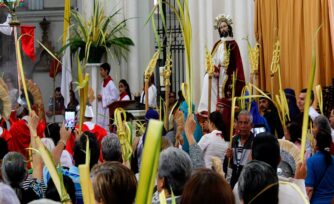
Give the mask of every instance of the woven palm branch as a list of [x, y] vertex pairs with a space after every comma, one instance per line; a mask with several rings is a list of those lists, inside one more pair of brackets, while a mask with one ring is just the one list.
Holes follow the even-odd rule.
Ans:
[[40, 119], [45, 120], [45, 113], [43, 100], [42, 95], [40, 89], [36, 83], [35, 83], [31, 80], [26, 80], [26, 84], [28, 92], [29, 92], [32, 94], [34, 102], [33, 106], [34, 108], [36, 113]]
[[212, 163], [212, 167], [214, 170], [216, 172], [222, 176], [225, 177], [225, 175], [222, 168], [223, 164], [222, 166], [222, 162], [220, 158], [215, 156], [213, 156], [211, 157]]
[[8, 86], [7, 85], [4, 81], [2, 77], [0, 77], [0, 86], [6, 88], [4, 89], [8, 90]]
[[[9, 119], [11, 112], [11, 101], [10, 97], [8, 93], [7, 86], [3, 86], [3, 84], [0, 84], [0, 113], [5, 119]], [[2, 78], [0, 81], [4, 82], [3, 81]]]
[[[295, 171], [296, 166], [299, 161], [301, 160], [300, 153], [300, 149], [293, 143], [287, 140], [278, 139], [280, 146], [281, 156], [282, 160], [288, 163], [292, 166], [290, 167]], [[290, 156], [283, 156], [285, 155], [289, 154], [288, 155]], [[290, 160], [293, 159], [292, 161]]]

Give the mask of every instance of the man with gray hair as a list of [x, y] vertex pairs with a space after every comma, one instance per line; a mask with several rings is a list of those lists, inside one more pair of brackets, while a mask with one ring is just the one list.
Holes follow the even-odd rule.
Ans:
[[102, 156], [104, 161], [117, 161], [121, 163], [123, 162], [122, 155], [121, 145], [119, 140], [116, 134], [112, 133], [103, 138], [101, 145], [102, 151]]
[[[237, 127], [237, 135], [234, 136], [232, 140], [232, 149], [228, 148], [226, 152], [226, 157], [232, 161], [231, 163], [232, 173], [231, 179], [230, 182], [231, 187], [233, 188], [239, 177], [243, 167], [246, 164], [251, 153], [252, 141], [253, 143], [254, 136], [252, 132], [251, 131], [253, 124], [253, 118], [251, 114], [247, 111], [246, 112], [245, 110], [240, 112], [238, 116]], [[224, 162], [226, 165], [226, 163], [227, 159], [226, 158]]]
[[161, 152], [159, 162], [158, 170], [157, 187], [157, 191], [153, 197], [152, 203], [157, 204], [155, 203], [160, 203], [159, 198], [159, 193], [164, 190], [167, 200], [166, 198], [167, 203], [171, 203], [172, 199], [171, 198], [172, 191], [176, 200], [176, 204], [180, 200], [183, 190], [185, 184], [191, 175], [192, 168], [192, 164], [190, 158], [188, 154], [182, 150], [174, 147], [169, 147]]
[[244, 203], [265, 203], [278, 204], [279, 197], [278, 199], [279, 190], [278, 179], [276, 171], [268, 164], [262, 161], [253, 160], [248, 163], [245, 166], [240, 176], [239, 181], [239, 187], [238, 192], [241, 199]]

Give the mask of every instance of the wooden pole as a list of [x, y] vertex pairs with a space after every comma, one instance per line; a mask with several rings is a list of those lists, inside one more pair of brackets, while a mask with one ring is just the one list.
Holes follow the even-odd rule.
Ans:
[[[21, 74], [20, 72], [18, 59], [16, 59], [17, 63], [17, 72], [18, 86], [19, 92], [21, 89], [21, 83], [20, 85], [21, 78]], [[14, 37], [15, 47], [16, 49], [18, 41], [17, 32], [17, 26], [15, 26], [13, 27], [14, 33]]]
[[272, 74], [271, 77], [271, 94], [273, 98], [274, 95], [274, 74]]
[[164, 125], [167, 132], [169, 129], [169, 97], [170, 89], [169, 85], [166, 85], [165, 88], [165, 107], [166, 105], [164, 116], [165, 123]]
[[145, 111], [148, 111], [149, 106], [148, 101], [149, 100], [148, 93], [149, 84], [149, 80], [145, 79], [145, 90], [144, 88], [145, 96]]
[[213, 76], [209, 75], [208, 88], [208, 112], [209, 116], [211, 112], [211, 101], [212, 87], [212, 77]]
[[[258, 81], [258, 74], [254, 74], [254, 82], [255, 86], [258, 86], [259, 82]], [[255, 89], [256, 90], [253, 92], [255, 96], [257, 94], [257, 90]]]

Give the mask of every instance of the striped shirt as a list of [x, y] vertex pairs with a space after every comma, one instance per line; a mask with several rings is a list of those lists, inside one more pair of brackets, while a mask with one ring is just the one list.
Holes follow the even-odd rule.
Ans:
[[46, 185], [44, 183], [43, 179], [40, 181], [35, 178], [34, 179], [30, 173], [26, 180], [21, 183], [21, 187], [25, 190], [32, 189], [40, 198], [44, 198], [45, 196], [46, 189]]

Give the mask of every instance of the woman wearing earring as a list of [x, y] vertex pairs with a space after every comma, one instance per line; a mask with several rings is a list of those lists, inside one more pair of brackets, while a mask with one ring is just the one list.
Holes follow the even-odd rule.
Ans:
[[120, 94], [119, 101], [122, 101], [131, 100], [132, 97], [131, 96], [130, 88], [126, 80], [125, 79], [121, 79], [119, 83], [119, 90]]

